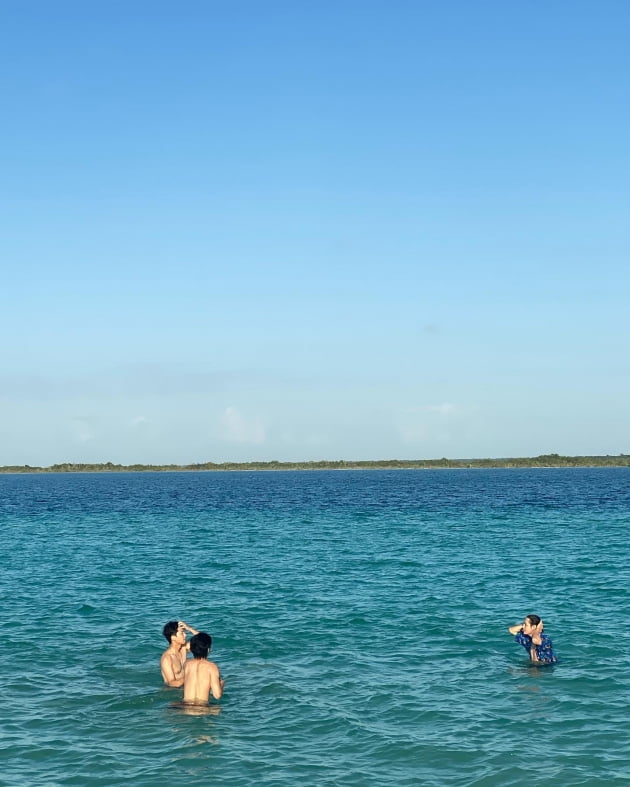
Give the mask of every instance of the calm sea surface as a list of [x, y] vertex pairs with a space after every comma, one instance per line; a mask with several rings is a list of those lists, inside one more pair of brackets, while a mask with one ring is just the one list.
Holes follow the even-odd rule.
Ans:
[[[0, 783], [8, 785], [187, 785], [211, 782], [224, 785], [580, 785], [630, 783], [630, 469], [609, 469], [96, 474], [0, 476], [0, 589], [3, 629]], [[177, 705], [182, 691], [161, 686], [162, 624], [177, 617], [214, 635], [213, 655], [226, 679], [225, 697], [204, 715], [189, 715]], [[505, 629], [531, 612], [542, 615], [561, 662], [555, 667], [533, 668]]]

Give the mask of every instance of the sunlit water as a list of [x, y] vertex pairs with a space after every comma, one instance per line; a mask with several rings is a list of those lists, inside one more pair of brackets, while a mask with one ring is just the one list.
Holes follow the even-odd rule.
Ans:
[[[629, 567], [630, 469], [563, 470], [268, 472], [0, 476], [1, 589], [3, 626], [1, 783], [9, 785], [185, 785], [211, 782], [223, 785], [582, 785], [630, 782], [630, 571]], [[164, 622], [178, 617], [214, 635], [213, 655], [226, 679], [225, 697], [205, 714], [188, 715], [179, 705], [181, 690], [162, 688], [159, 667]], [[505, 629], [531, 611], [542, 615], [561, 662], [555, 667], [533, 668]]]

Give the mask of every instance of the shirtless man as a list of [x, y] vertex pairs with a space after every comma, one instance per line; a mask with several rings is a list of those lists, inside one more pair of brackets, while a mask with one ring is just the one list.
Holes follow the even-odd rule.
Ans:
[[199, 632], [192, 637], [189, 644], [193, 658], [186, 662], [184, 668], [184, 703], [195, 705], [208, 705], [210, 692], [215, 699], [220, 699], [223, 692], [224, 680], [220, 678], [218, 665], [207, 659], [212, 643], [212, 637], [204, 632]]
[[186, 640], [186, 632], [196, 635], [197, 631], [182, 621], [170, 621], [163, 627], [163, 634], [169, 643], [169, 647], [162, 654], [160, 665], [164, 683], [170, 687], [181, 687], [184, 682], [184, 669], [189, 645]]

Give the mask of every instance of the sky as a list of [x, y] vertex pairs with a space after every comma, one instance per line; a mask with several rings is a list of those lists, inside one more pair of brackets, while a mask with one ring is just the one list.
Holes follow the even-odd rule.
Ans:
[[134, 0], [0, 0], [0, 257], [2, 264], [0, 387], [0, 465], [48, 465], [60, 462], [164, 463], [453, 458], [630, 453], [630, 355], [627, 342], [630, 289], [630, 46], [630, 5], [624, 0], [552, 0], [525, 2], [450, 0]]

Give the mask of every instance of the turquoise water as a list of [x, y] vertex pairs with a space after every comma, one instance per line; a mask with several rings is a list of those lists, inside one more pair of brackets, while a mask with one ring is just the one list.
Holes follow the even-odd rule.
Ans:
[[[185, 785], [213, 781], [222, 785], [569, 785], [630, 782], [630, 667], [628, 534], [630, 523], [630, 469], [205, 473], [0, 476], [1, 592], [4, 626], [3, 699], [0, 782], [9, 785]], [[225, 697], [206, 715], [189, 715], [177, 704], [182, 692], [162, 687], [158, 662], [165, 645], [160, 628], [171, 618], [180, 618], [214, 635], [213, 655], [226, 679]], [[531, 611], [542, 615], [561, 663], [535, 669], [504, 629]]]

